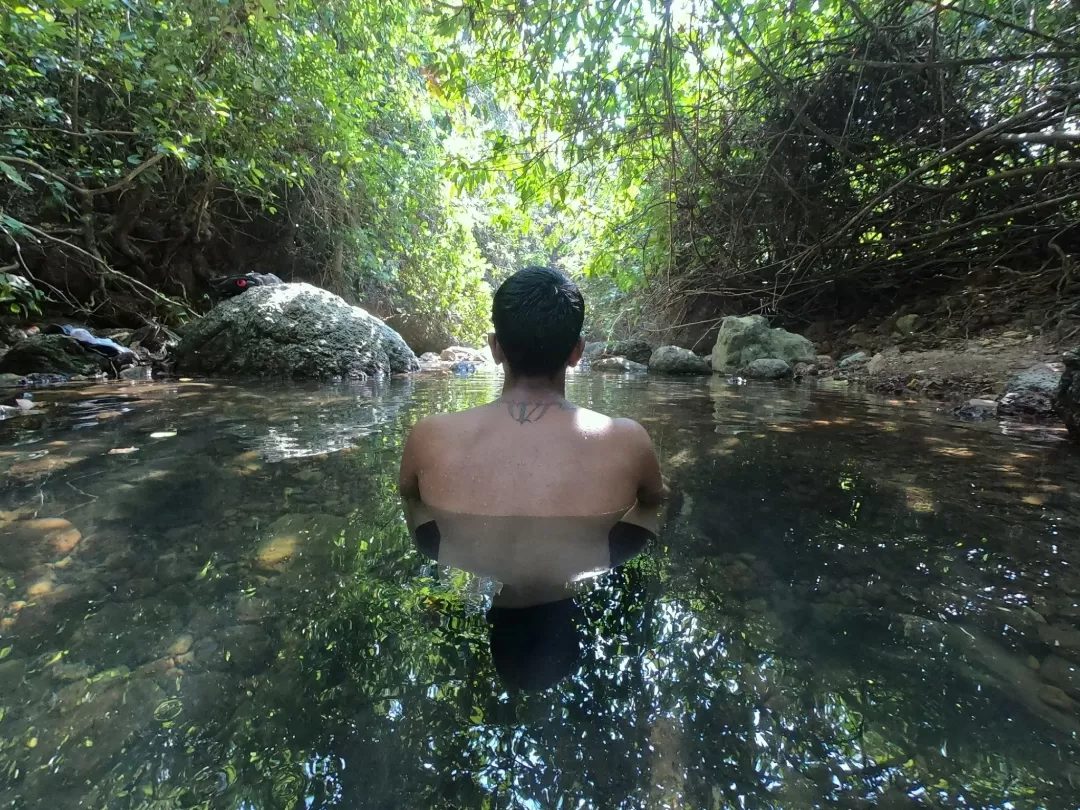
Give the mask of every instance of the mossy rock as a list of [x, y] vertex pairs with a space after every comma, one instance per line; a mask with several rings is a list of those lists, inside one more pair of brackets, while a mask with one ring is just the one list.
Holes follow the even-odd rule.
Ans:
[[744, 317], [728, 316], [723, 319], [711, 357], [713, 371], [729, 373], [739, 371], [747, 367], [756, 360], [770, 358], [782, 360], [792, 366], [801, 363], [815, 363], [817, 355], [814, 345], [806, 338], [779, 328], [770, 328], [766, 319], [758, 314]]
[[0, 360], [0, 372], [21, 375], [36, 373], [70, 376], [78, 375], [91, 376], [102, 372], [103, 357], [85, 348], [75, 340], [65, 335], [32, 335], [12, 347]]

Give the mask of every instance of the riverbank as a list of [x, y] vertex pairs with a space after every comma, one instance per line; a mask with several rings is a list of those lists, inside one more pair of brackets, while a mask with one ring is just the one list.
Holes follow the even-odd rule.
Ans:
[[1006, 393], [1009, 381], [1026, 370], [1046, 365], [1060, 373], [1062, 346], [1044, 336], [1013, 330], [1003, 330], [975, 338], [945, 340], [932, 347], [902, 342], [884, 347], [879, 352], [866, 352], [866, 362], [853, 362], [838, 370], [837, 375], [861, 382], [870, 390], [882, 393], [917, 394], [936, 400], [960, 402], [973, 397], [992, 399]]

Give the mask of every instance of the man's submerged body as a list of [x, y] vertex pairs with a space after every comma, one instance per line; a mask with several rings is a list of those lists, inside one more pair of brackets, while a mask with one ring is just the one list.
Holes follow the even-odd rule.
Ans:
[[615, 419], [572, 405], [564, 396], [566, 371], [581, 359], [584, 300], [574, 284], [555, 270], [533, 267], [517, 272], [502, 284], [493, 299], [494, 334], [490, 339], [493, 356], [504, 368], [503, 395], [491, 405], [425, 418], [412, 429], [403, 454], [399, 481], [409, 527], [420, 549], [435, 560], [499, 580], [501, 587], [488, 614], [493, 661], [501, 677], [511, 688], [545, 688], [567, 674], [581, 653], [573, 591], [566, 585], [616, 565], [638, 551], [653, 534], [664, 488], [656, 456], [646, 430], [631, 420]]
[[[496, 559], [504, 550], [507, 566], [526, 572], [541, 560], [546, 549], [559, 554], [560, 545], [550, 531], [545, 537], [543, 518], [565, 520], [610, 517], [608, 528], [629, 519], [632, 525], [646, 522], [625, 515], [638, 504], [635, 516], [661, 505], [664, 487], [653, 445], [643, 427], [629, 419], [614, 419], [574, 405], [564, 398], [566, 369], [577, 364], [583, 351], [584, 300], [574, 284], [555, 270], [533, 267], [515, 273], [497, 291], [493, 304], [494, 335], [490, 339], [493, 356], [504, 368], [503, 393], [494, 403], [465, 411], [431, 416], [414, 426], [402, 456], [400, 483], [411, 531], [433, 521], [431, 513], [442, 513], [437, 528], [461, 527], [453, 541], [458, 550], [478, 558], [488, 548]], [[454, 520], [452, 515], [529, 518], [534, 520], [495, 524], [485, 533], [482, 522]], [[553, 532], [569, 538], [577, 533], [573, 530]], [[612, 545], [612, 561], [620, 556]]]

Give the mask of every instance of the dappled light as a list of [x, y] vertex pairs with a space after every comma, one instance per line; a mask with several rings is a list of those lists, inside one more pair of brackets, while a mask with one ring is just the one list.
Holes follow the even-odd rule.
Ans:
[[578, 376], [568, 394], [617, 415], [653, 418], [651, 432], [679, 501], [653, 549], [612, 572], [580, 585], [580, 655], [569, 674], [545, 691], [508, 690], [492, 661], [486, 612], [499, 592], [493, 580], [434, 564], [413, 550], [395, 492], [397, 464], [405, 432], [422, 414], [486, 403], [498, 395], [497, 375], [379, 384], [232, 386], [214, 391], [196, 413], [182, 388], [131, 387], [124, 416], [83, 427], [94, 407], [67, 392], [45, 395], [47, 421], [1, 425], [16, 463], [45, 448], [82, 459], [32, 480], [6, 477], [0, 509], [0, 798], [55, 806], [192, 806], [265, 808], [543, 806], [556, 794], [593, 807], [900, 805], [931, 795], [941, 807], [1070, 806], [1076, 795], [1075, 628], [1077, 553], [1066, 540], [1080, 530], [1080, 507], [1067, 483], [1080, 475], [1075, 459], [913, 406], [901, 420], [887, 401], [818, 390], [778, 399], [769, 386], [708, 384]]

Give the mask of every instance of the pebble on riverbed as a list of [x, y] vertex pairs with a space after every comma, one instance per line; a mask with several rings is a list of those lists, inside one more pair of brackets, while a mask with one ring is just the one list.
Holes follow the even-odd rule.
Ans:
[[256, 567], [263, 570], [272, 571], [278, 571], [297, 553], [300, 543], [299, 537], [295, 533], [273, 537], [261, 543], [256, 553]]
[[1039, 688], [1038, 695], [1039, 699], [1048, 705], [1059, 710], [1076, 714], [1080, 712], [1080, 703], [1078, 703], [1068, 696], [1063, 690], [1058, 687], [1045, 685]]
[[1038, 628], [1039, 639], [1045, 644], [1053, 648], [1054, 652], [1067, 658], [1080, 662], [1080, 630], [1069, 625], [1060, 624], [1042, 625]]
[[1050, 684], [1058, 686], [1073, 698], [1080, 699], [1080, 665], [1066, 660], [1057, 655], [1051, 654], [1042, 663], [1039, 669], [1039, 674], [1042, 679]]
[[997, 400], [974, 398], [969, 400], [966, 404], [957, 407], [952, 410], [952, 415], [959, 419], [976, 421], [994, 418], [997, 416], [998, 405]]

